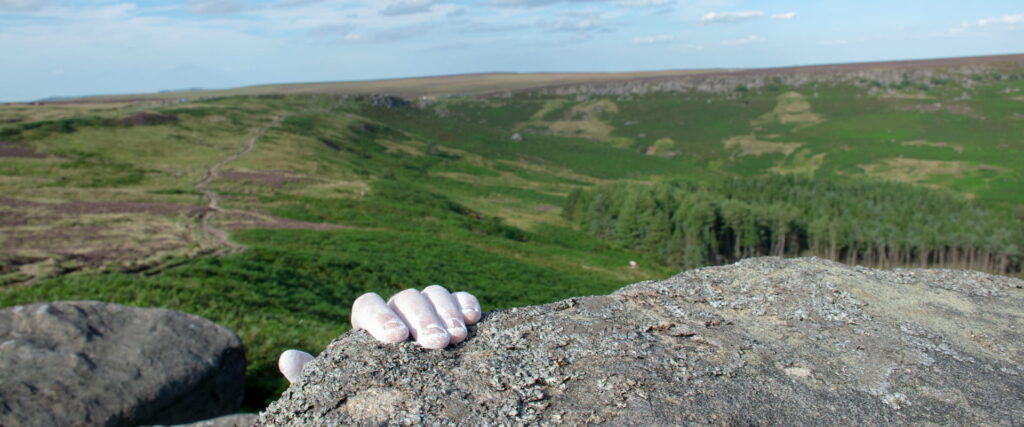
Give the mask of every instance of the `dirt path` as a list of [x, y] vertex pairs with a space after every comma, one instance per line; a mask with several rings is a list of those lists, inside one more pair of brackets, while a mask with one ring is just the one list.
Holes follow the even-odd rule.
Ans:
[[207, 172], [203, 179], [196, 183], [194, 188], [208, 200], [208, 208], [201, 216], [200, 221], [201, 233], [219, 242], [224, 248], [217, 250], [218, 255], [237, 253], [246, 249], [244, 245], [231, 241], [225, 231], [212, 225], [210, 220], [218, 213], [224, 213], [229, 212], [220, 206], [220, 197], [216, 192], [209, 188], [209, 184], [219, 177], [221, 167], [237, 159], [253, 150], [258, 139], [262, 137], [269, 129], [278, 126], [281, 122], [284, 116], [276, 116], [272, 123], [260, 129], [251, 137], [247, 140], [246, 144], [242, 150], [223, 159], [212, 166]]

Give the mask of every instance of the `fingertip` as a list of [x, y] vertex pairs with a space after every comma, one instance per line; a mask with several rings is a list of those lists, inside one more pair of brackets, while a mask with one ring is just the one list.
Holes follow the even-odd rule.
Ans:
[[447, 293], [448, 291], [446, 288], [438, 284], [434, 284], [424, 288], [422, 292], [425, 293], [436, 290], [441, 290]]
[[450, 343], [451, 339], [450, 335], [438, 325], [429, 325], [418, 334], [417, 343], [422, 347], [428, 349], [443, 349]]
[[481, 319], [482, 315], [479, 302], [475, 296], [467, 292], [460, 291], [452, 294], [458, 303], [464, 318], [466, 325], [471, 325], [476, 323]]
[[389, 344], [391, 344], [405, 341], [409, 336], [409, 329], [400, 320], [388, 321], [385, 325], [384, 325], [379, 337], [375, 337], [380, 341]]
[[448, 328], [447, 331], [450, 337], [450, 344], [457, 344], [465, 340], [468, 336], [468, 332], [467, 327], [460, 327]]
[[357, 298], [354, 303], [358, 303], [362, 301], [376, 299], [382, 299], [379, 294], [378, 294], [374, 292], [367, 292]]
[[302, 371], [305, 365], [315, 358], [310, 354], [299, 350], [289, 349], [280, 354], [278, 364], [279, 370], [291, 384], [300, 380]]
[[404, 341], [409, 337], [409, 330], [400, 317], [380, 296], [374, 293], [367, 293], [357, 299], [353, 304], [352, 323], [354, 329], [364, 329], [378, 341], [389, 344]]
[[471, 325], [475, 324], [480, 320], [482, 315], [479, 311], [471, 309], [463, 309], [463, 315], [465, 319], [467, 325]]

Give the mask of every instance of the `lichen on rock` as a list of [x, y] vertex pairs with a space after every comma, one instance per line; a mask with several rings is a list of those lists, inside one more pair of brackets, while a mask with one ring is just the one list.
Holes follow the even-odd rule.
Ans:
[[304, 376], [261, 414], [260, 426], [373, 424], [490, 425], [580, 423], [637, 424], [888, 424], [892, 423], [1015, 424], [1024, 417], [1024, 280], [953, 270], [874, 270], [817, 259], [755, 258], [731, 265], [692, 270], [662, 281], [640, 282], [606, 296], [579, 297], [548, 304], [489, 313], [460, 345], [443, 350], [425, 350], [411, 342], [384, 346], [362, 331], [343, 334], [305, 368]]

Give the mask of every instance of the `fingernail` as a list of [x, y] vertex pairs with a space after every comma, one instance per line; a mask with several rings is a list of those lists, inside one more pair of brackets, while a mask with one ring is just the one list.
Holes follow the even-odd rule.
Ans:
[[422, 347], [430, 349], [440, 349], [446, 347], [450, 341], [450, 337], [446, 330], [435, 324], [431, 324], [424, 328], [417, 341]]
[[379, 340], [388, 343], [395, 343], [405, 341], [409, 335], [409, 330], [405, 325], [397, 321], [388, 321], [383, 327]]

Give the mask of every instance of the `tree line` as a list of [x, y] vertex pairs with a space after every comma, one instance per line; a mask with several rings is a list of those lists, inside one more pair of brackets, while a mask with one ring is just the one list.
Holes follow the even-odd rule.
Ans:
[[846, 263], [876, 267], [925, 266], [974, 269], [1002, 273], [1021, 272], [1024, 224], [1003, 213], [971, 201], [953, 193], [888, 182], [805, 178], [794, 176], [773, 175], [697, 182], [682, 179], [660, 183], [637, 183], [619, 182], [571, 192], [562, 215], [599, 238], [621, 242], [624, 246], [656, 256], [673, 267], [686, 268], [728, 263], [751, 256], [799, 256], [812, 255]]

